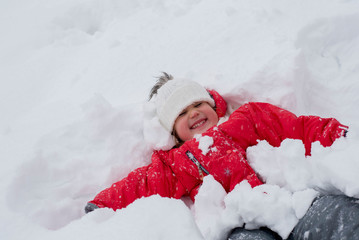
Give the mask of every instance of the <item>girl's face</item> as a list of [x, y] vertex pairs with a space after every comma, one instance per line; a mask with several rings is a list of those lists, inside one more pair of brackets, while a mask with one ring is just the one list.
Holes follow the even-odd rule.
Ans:
[[199, 134], [203, 133], [210, 128], [214, 126], [218, 123], [218, 117], [214, 109], [206, 102], [196, 102], [188, 107], [180, 113], [176, 120], [174, 125], [174, 129], [178, 136], [182, 141], [186, 141], [192, 139], [195, 134]]

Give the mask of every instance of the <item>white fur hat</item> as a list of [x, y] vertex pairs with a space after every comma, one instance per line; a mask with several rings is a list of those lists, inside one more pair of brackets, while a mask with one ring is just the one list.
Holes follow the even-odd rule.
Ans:
[[175, 79], [169, 81], [160, 88], [157, 93], [155, 101], [156, 105], [156, 110], [158, 117], [160, 121], [163, 126], [167, 131], [172, 132], [175, 121], [181, 112], [187, 107], [195, 102], [205, 101], [209, 103], [213, 107], [215, 106], [215, 102], [205, 88], [199, 84], [193, 81], [181, 79]]

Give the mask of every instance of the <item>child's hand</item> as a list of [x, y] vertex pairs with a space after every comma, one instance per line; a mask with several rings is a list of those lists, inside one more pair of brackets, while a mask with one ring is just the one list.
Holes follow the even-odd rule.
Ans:
[[338, 136], [336, 138], [342, 137], [346, 137], [348, 132], [348, 127], [344, 125], [340, 124], [338, 128], [337, 133]]
[[98, 206], [92, 203], [87, 203], [87, 205], [85, 207], [85, 212], [86, 214], [90, 212], [95, 211], [93, 210], [100, 208]]
[[343, 125], [339, 123], [339, 125], [336, 130], [332, 135], [331, 138], [333, 142], [337, 139], [341, 137], [346, 137], [348, 132], [348, 126]]

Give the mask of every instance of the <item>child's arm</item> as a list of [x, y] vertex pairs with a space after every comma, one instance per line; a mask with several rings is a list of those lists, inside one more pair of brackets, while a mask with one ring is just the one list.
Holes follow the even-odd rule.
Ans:
[[123, 208], [125, 207], [137, 199], [157, 194], [163, 197], [181, 198], [187, 191], [178, 180], [171, 170], [169, 166], [165, 165], [155, 153], [152, 155], [152, 162], [150, 165], [136, 169], [125, 178], [120, 181], [115, 183], [110, 187], [101, 192], [91, 201], [85, 209], [86, 213], [93, 210], [97, 207], [101, 208], [106, 207], [114, 210]]
[[220, 128], [229, 135], [245, 149], [249, 146], [255, 145], [258, 140], [265, 140], [274, 146], [279, 146], [282, 141], [287, 138], [302, 140], [305, 146], [306, 151], [306, 155], [310, 155], [312, 142], [318, 141], [324, 146], [330, 146], [334, 141], [336, 139], [344, 135], [348, 127], [341, 124], [334, 118], [322, 118], [315, 116], [302, 116], [298, 117], [294, 114], [288, 111], [267, 103], [250, 103], [242, 106], [233, 113], [227, 122], [222, 124]]

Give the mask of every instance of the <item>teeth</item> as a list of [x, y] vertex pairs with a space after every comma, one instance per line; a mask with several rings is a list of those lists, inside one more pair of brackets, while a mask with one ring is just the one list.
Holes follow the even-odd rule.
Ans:
[[196, 128], [203, 124], [205, 121], [204, 119], [203, 121], [202, 121], [198, 123], [193, 126], [192, 125], [192, 129]]

